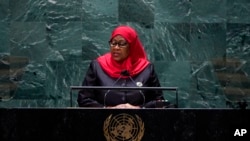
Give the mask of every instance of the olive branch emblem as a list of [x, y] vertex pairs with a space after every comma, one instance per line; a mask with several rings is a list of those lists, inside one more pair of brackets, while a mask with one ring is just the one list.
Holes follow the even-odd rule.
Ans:
[[104, 122], [103, 127], [104, 135], [107, 141], [140, 141], [142, 138], [144, 134], [145, 128], [144, 129], [144, 124], [141, 118], [137, 115], [134, 116], [134, 117], [128, 114], [124, 113], [114, 116], [112, 114], [108, 116]]

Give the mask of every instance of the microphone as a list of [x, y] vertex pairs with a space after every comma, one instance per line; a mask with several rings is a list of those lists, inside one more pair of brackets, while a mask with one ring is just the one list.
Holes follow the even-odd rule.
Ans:
[[128, 70], [122, 70], [121, 73], [122, 76], [130, 76], [130, 74]]
[[[106, 106], [106, 98], [110, 91], [110, 89], [108, 90], [107, 91], [104, 95], [104, 109]], [[119, 77], [120, 78], [115, 79], [117, 80], [111, 85], [113, 86], [120, 80], [123, 75], [124, 72], [122, 71]]]
[[[134, 80], [130, 75], [129, 71], [128, 70], [124, 70], [120, 73], [124, 76], [128, 76], [131, 81], [132, 81], [135, 86], [141, 87], [142, 86], [138, 86]], [[139, 92], [142, 96], [143, 98], [143, 105], [145, 105], [145, 95], [144, 94], [140, 89]]]

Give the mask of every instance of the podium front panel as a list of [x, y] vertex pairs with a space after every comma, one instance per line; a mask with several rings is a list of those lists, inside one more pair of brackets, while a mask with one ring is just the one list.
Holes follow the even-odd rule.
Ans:
[[[14, 108], [12, 109], [0, 109], [0, 129], [1, 133], [0, 140], [3, 141], [7, 140], [44, 141], [48, 140], [61, 141], [104, 141], [108, 140], [113, 141], [127, 141], [131, 140], [154, 141], [187, 141], [216, 140], [220, 141], [235, 140], [241, 140], [249, 137], [250, 131], [250, 110], [220, 109], [141, 109], [137, 110], [131, 109], [95, 109], [73, 108]], [[245, 129], [249, 132], [241, 136], [235, 134], [238, 128], [240, 133], [241, 129]]]

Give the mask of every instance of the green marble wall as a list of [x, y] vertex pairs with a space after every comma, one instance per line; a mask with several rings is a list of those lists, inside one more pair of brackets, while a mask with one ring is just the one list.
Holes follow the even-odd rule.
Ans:
[[[113, 28], [120, 24], [129, 24], [137, 30], [148, 54], [149, 59], [155, 64], [162, 86], [174, 86], [179, 87], [179, 107], [184, 108], [237, 108], [239, 101], [250, 101], [250, 80], [249, 76], [250, 70], [249, 60], [250, 56], [250, 0], [245, 0], [129, 0], [0, 0], [0, 107], [70, 107], [70, 85], [80, 85], [82, 81], [89, 63], [93, 59], [109, 50], [107, 42]], [[175, 95], [171, 93], [166, 93], [165, 97], [174, 102]], [[73, 104], [77, 107], [75, 91]]]

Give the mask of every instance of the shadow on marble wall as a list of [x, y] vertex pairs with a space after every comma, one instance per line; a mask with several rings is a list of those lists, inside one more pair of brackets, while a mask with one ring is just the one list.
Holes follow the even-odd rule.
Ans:
[[[127, 24], [132, 26], [137, 30], [147, 52], [149, 60], [154, 63], [161, 82], [162, 86], [179, 86], [179, 103], [181, 108], [239, 108], [250, 101], [249, 77], [250, 69], [249, 65], [250, 37], [250, 2], [246, 0], [216, 0], [212, 1], [202, 0], [184, 0], [180, 1], [172, 0], [75, 0], [68, 1], [64, 0], [5, 0], [0, 2], [0, 96], [1, 100], [0, 107], [68, 107], [70, 103], [70, 86], [81, 84], [90, 60], [94, 59], [109, 50], [107, 41], [113, 28], [120, 24]], [[171, 101], [176, 97], [167, 91], [164, 96]], [[74, 106], [78, 106], [75, 100], [78, 93], [74, 92]]]

